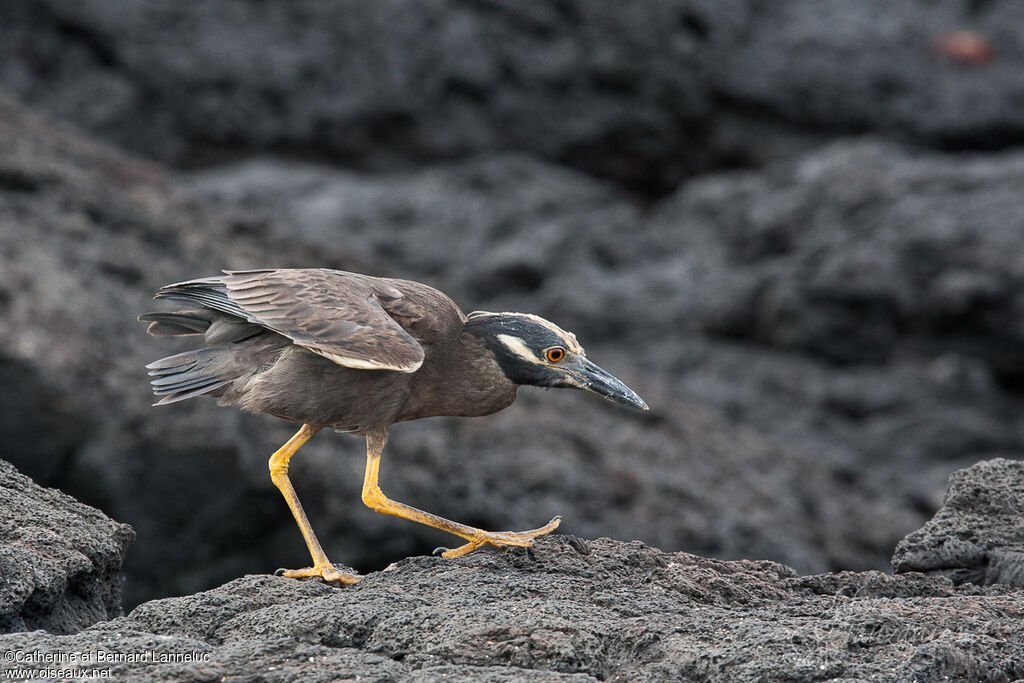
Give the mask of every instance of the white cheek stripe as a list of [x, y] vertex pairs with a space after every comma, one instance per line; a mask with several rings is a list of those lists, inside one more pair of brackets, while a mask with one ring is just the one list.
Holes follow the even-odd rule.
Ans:
[[539, 364], [542, 362], [520, 338], [512, 335], [502, 334], [498, 334], [497, 339], [514, 354], [529, 362]]

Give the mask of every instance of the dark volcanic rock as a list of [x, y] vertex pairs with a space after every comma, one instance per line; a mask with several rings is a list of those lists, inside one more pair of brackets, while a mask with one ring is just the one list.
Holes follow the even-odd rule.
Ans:
[[[186, 193], [166, 183], [160, 170], [98, 146], [8, 103], [0, 132], [12, 153], [4, 158], [3, 227], [0, 339], [10, 358], [10, 376], [28, 381], [31, 400], [12, 406], [11, 425], [50, 425], [58, 437], [23, 449], [18, 465], [55, 478], [81, 498], [134, 525], [141, 538], [127, 566], [129, 603], [154, 594], [192, 592], [243, 573], [304, 564], [307, 556], [286, 509], [266, 475], [266, 458], [295, 428], [198, 401], [152, 410], [142, 365], [183, 346], [146, 337], [133, 319], [159, 284], [238, 267], [317, 265], [421, 279], [448, 291], [467, 308], [532, 310], [577, 331], [593, 358], [637, 388], [654, 407], [650, 415], [633, 414], [577, 393], [524, 391], [516, 407], [485, 420], [428, 420], [395, 427], [383, 467], [382, 486], [395, 499], [491, 529], [529, 527], [562, 513], [569, 533], [623, 537], [725, 557], [766, 557], [806, 570], [885, 567], [894, 544], [933, 511], [950, 470], [992, 455], [1024, 452], [1010, 348], [1020, 339], [1013, 317], [1022, 305], [1012, 207], [1022, 165], [1018, 154], [983, 160], [913, 153], [882, 143], [842, 143], [759, 174], [727, 174], [692, 183], [650, 211], [640, 211], [607, 185], [523, 155], [483, 158], [406, 173], [359, 177], [315, 167], [259, 162], [191, 175]], [[366, 571], [452, 541], [433, 531], [370, 512], [359, 501], [363, 456], [360, 442], [325, 434], [305, 446], [293, 469], [298, 489], [331, 556]], [[904, 268], [875, 269], [877, 307], [897, 311], [894, 319], [864, 315], [856, 284], [838, 275], [859, 247], [865, 269], [900, 252]], [[972, 304], [950, 315], [941, 281], [972, 282], [995, 276], [996, 288], [964, 290]], [[51, 425], [35, 406], [61, 406], [74, 419]], [[195, 190], [220, 199], [220, 210], [195, 199]], [[970, 315], [977, 301], [987, 302], [986, 315]], [[911, 255], [939, 251], [918, 265]], [[946, 226], [932, 236], [918, 225]]]
[[[747, 0], [719, 4], [744, 7], [743, 22], [726, 45], [719, 42], [712, 68], [714, 88], [736, 109], [757, 112], [757, 119], [773, 118], [798, 126], [823, 127], [833, 134], [875, 132], [946, 148], [997, 149], [1021, 144], [1024, 120], [1015, 101], [1024, 91], [1024, 50], [1011, 36], [1024, 19], [1020, 5], [1009, 0], [989, 2], [958, 1], [937, 3], [918, 0], [870, 0], [852, 3], [841, 0], [788, 0], [764, 4]], [[973, 62], [941, 48], [944, 36], [971, 31], [990, 58]], [[725, 15], [724, 7], [713, 14]]]
[[203, 594], [144, 603], [129, 615], [64, 638], [34, 632], [0, 637], [4, 651], [131, 654], [148, 652], [152, 660], [191, 657], [184, 663], [137, 662], [92, 664], [118, 677], [144, 681], [263, 679], [282, 681], [436, 679], [443, 677], [489, 681], [533, 680], [728, 681], [853, 679], [864, 680], [1012, 680], [1024, 675], [1024, 606], [1021, 593], [998, 588], [955, 587], [946, 579], [914, 575], [890, 577], [876, 572], [797, 577], [787, 567], [769, 562], [724, 562], [605, 539], [586, 541], [558, 535], [539, 540], [531, 550], [481, 551], [454, 561], [428, 557], [408, 559], [345, 589], [269, 576], [248, 576]]
[[175, 163], [190, 165], [247, 151], [276, 150], [380, 168], [518, 147], [641, 184], [653, 179], [660, 184], [701, 163], [700, 154], [683, 154], [687, 141], [699, 139], [710, 96], [698, 79], [702, 28], [686, 26], [686, 4], [658, 3], [608, 7], [592, 3], [507, 7], [502, 4], [314, 2], [258, 7], [235, 1], [193, 6], [142, 1], [119, 13], [99, 2], [4, 4], [0, 16], [1, 82], [34, 104], [76, 121], [129, 148]]
[[896, 572], [920, 572], [948, 576], [956, 583], [969, 582], [985, 585], [997, 583], [1024, 587], [1024, 462], [994, 459], [954, 473], [951, 477], [943, 506], [923, 528], [910, 534], [897, 547], [891, 562]]
[[[518, 149], [627, 184], [648, 194], [669, 191], [685, 173], [753, 164], [805, 149], [833, 135], [871, 131], [945, 148], [993, 149], [1019, 144], [1024, 132], [1024, 55], [1013, 27], [1022, 21], [1019, 5], [1011, 1], [930, 3], [919, 0], [783, 0], [767, 4], [749, 0], [609, 4], [574, 0], [552, 4], [510, 6], [493, 2], [324, 2], [317, 0], [254, 6], [241, 0], [201, 3], [134, 2], [124, 8], [99, 0], [0, 3], [0, 82], [33, 104], [74, 121], [136, 151], [186, 166], [263, 150], [332, 159], [349, 166], [392, 168], [485, 152]], [[971, 64], [935, 49], [943, 34], [971, 29], [989, 44], [990, 59]]]
[[[564, 514], [563, 533], [613, 537], [747, 561], [714, 560], [617, 541], [546, 537], [530, 550], [485, 550], [454, 561], [419, 556], [452, 538], [366, 509], [360, 500], [362, 443], [325, 433], [303, 448], [292, 475], [328, 553], [368, 575], [351, 589], [252, 575], [204, 593], [145, 603], [132, 613], [69, 635], [39, 631], [0, 635], [0, 652], [114, 657], [89, 664], [129, 680], [823, 680], [1012, 680], [1024, 678], [1024, 533], [1021, 528], [1024, 444], [1024, 224], [1021, 217], [1024, 153], [953, 154], [902, 147], [892, 140], [947, 150], [1007, 149], [1024, 141], [1024, 11], [1009, 0], [836, 0], [501, 3], [397, 2], [181, 3], [36, 0], [0, 2], [0, 84], [36, 106], [156, 161], [144, 163], [0, 96], [0, 458], [134, 526], [140, 536], [125, 564], [127, 603], [188, 592], [308, 560], [292, 519], [266, 473], [266, 459], [295, 427], [196, 401], [153, 410], [143, 364], [185, 346], [147, 337], [135, 318], [159, 285], [228, 268], [322, 266], [418, 279], [442, 288], [468, 309], [531, 310], [576, 331], [594, 359], [635, 387], [654, 409], [634, 414], [578, 393], [525, 391], [515, 407], [484, 420], [425, 420], [394, 427], [381, 478], [390, 497], [486, 528], [524, 528]], [[73, 631], [118, 613], [116, 571], [131, 531], [0, 466], [0, 630]], [[884, 567], [895, 542], [933, 513], [950, 470], [990, 460], [953, 476], [942, 511], [896, 549], [896, 577], [872, 571], [796, 576], [797, 572]], [[331, 161], [347, 169], [285, 162], [271, 155]], [[715, 174], [678, 184], [696, 172], [741, 166], [758, 170]], [[169, 174], [159, 162], [192, 169], [242, 158], [240, 163]], [[873, 139], [824, 141], [867, 131]]]
[[[363, 224], [354, 219], [347, 234], [328, 220], [318, 227], [257, 214], [217, 211], [166, 185], [159, 170], [89, 143], [7, 101], [0, 113], [0, 139], [13, 152], [2, 160], [5, 177], [21, 179], [0, 194], [4, 316], [0, 318], [0, 342], [10, 356], [11, 381], [25, 381], [28, 400], [11, 405], [9, 434], [36, 424], [58, 436], [22, 444], [17, 462], [134, 526], [140, 537], [126, 567], [128, 604], [153, 594], [188, 593], [248, 572], [303, 565], [308, 559], [295, 525], [266, 472], [266, 460], [295, 427], [196, 401], [153, 410], [143, 365], [182, 346], [147, 337], [133, 318], [154, 306], [149, 297], [159, 285], [232, 267], [318, 265], [424, 278], [471, 304], [534, 310], [577, 330], [597, 359], [640, 390], [655, 408], [649, 415], [634, 414], [580, 393], [524, 391], [516, 407], [487, 419], [423, 421], [395, 426], [383, 466], [382, 487], [393, 498], [486, 528], [526, 528], [563, 513], [565, 530], [591, 536], [612, 535], [728, 556], [767, 556], [812, 571], [838, 566], [881, 566], [897, 539], [920, 522], [869, 491], [851, 489], [830, 465], [797, 449], [783, 448], [677, 397], [673, 377], [634, 370], [636, 359], [612, 356], [614, 324], [579, 328], [571, 305], [544, 307], [547, 288], [567, 287], [580, 266], [611, 273], [626, 265], [600, 261], [636, 215], [606, 185], [521, 157], [475, 161], [407, 179], [386, 177], [344, 192], [350, 207], [370, 213]], [[360, 441], [324, 433], [312, 441], [292, 465], [296, 486], [330, 555], [366, 571], [453, 541], [448, 535], [368, 511], [358, 498], [364, 457]], [[414, 267], [417, 258], [437, 269], [444, 264], [430, 243], [445, 216], [452, 229], [449, 258], [466, 269], [429, 274]], [[517, 236], [478, 260], [460, 241], [474, 241], [473, 228]], [[413, 247], [390, 258], [377, 248], [404, 231]], [[510, 288], [526, 271], [546, 275], [533, 289]], [[49, 406], [63, 407], [74, 419], [46, 422]], [[875, 563], [849, 548], [876, 547]], [[390, 260], [390, 273], [360, 265]], [[511, 272], [494, 268], [504, 260]]]
[[683, 278], [667, 303], [669, 320], [722, 337], [749, 340], [776, 348], [793, 349], [837, 363], [886, 362], [899, 355], [957, 353], [983, 359], [1000, 381], [1012, 385], [1019, 381], [1024, 328], [1024, 262], [1016, 256], [1022, 240], [1019, 189], [1024, 180], [1024, 154], [988, 156], [922, 154], [875, 140], [837, 142], [791, 163], [774, 165], [765, 172], [712, 176], [686, 185], [657, 207], [651, 223], [652, 238]]
[[[1024, 231], [1019, 215], [1019, 188], [1024, 185], [1024, 154], [986, 157], [918, 152], [877, 140], [849, 140], [758, 172], [719, 174], [688, 183], [647, 212], [633, 206], [608, 186], [525, 157], [505, 156], [369, 178], [321, 167], [258, 160], [187, 175], [183, 183], [252, 220], [267, 222], [277, 236], [295, 235], [325, 247], [344, 242], [363, 262], [389, 262], [406, 276], [434, 281], [459, 299], [492, 310], [515, 309], [528, 298], [532, 311], [573, 324], [595, 358], [612, 369], [634, 366], [650, 375], [675, 378], [673, 394], [700, 399], [776, 438], [787, 452], [814, 454], [830, 463], [831, 474], [872, 501], [853, 513], [872, 537], [867, 546], [828, 556], [833, 567], [862, 567], [867, 552], [881, 560], [898, 538], [882, 531], [915, 528], [938, 506], [949, 472], [997, 454], [1024, 454], [1021, 385], [1024, 307]], [[784, 488], [777, 505], [790, 505], [794, 489]], [[833, 502], [813, 496], [815, 515]], [[676, 547], [670, 539], [648, 540], [664, 547]]]
[[[624, 299], [659, 302], [648, 319], [636, 318], [634, 339], [651, 338], [664, 328], [682, 329], [702, 340], [698, 345], [663, 343], [649, 357], [685, 376], [687, 392], [719, 405], [737, 418], [845, 465], [854, 480], [873, 479], [883, 488], [895, 487], [924, 510], [935, 507], [949, 471], [995, 455], [1024, 455], [1021, 382], [1024, 308], [1024, 238], [1019, 189], [1024, 182], [1024, 154], [985, 157], [918, 153], [876, 141], [846, 141], [759, 173], [722, 174], [690, 183], [655, 208], [647, 231], [656, 248], [647, 248], [643, 281], [607, 283], [605, 290], [632, 285]], [[602, 282], [594, 279], [587, 290], [600, 301]]]
[[[422, 171], [364, 176], [319, 165], [285, 163], [268, 157], [181, 175], [181, 185], [238, 214], [238, 220], [262, 222], [281, 239], [296, 239], [324, 249], [343, 248], [363, 263], [383, 263], [396, 272], [433, 282], [460, 302], [493, 310], [509, 310], [528, 301], [535, 312], [553, 317], [571, 315], [587, 301], [579, 279], [613, 278], [643, 259], [642, 213], [612, 186], [524, 155], [502, 155], [434, 166]], [[590, 327], [589, 340], [608, 333], [607, 300], [602, 300], [606, 319]], [[583, 300], [555, 309], [547, 293], [563, 290], [565, 297]], [[623, 319], [636, 314], [627, 309], [618, 312]]]
[[[259, 226], [238, 226], [170, 190], [158, 168], [83, 139], [79, 132], [29, 112], [9, 97], [0, 98], [0, 282], [0, 434], [0, 455], [46, 485], [57, 486], [135, 527], [141, 537], [128, 560], [127, 603], [155, 593], [166, 594], [169, 575], [178, 591], [206, 588], [214, 575], [224, 580], [242, 573], [247, 562], [233, 567], [229, 555], [209, 547], [231, 543], [242, 549], [273, 539], [275, 495], [252, 486], [239, 454], [249, 452], [249, 430], [236, 414], [213, 415], [201, 405], [154, 418], [143, 365], [169, 347], [147, 337], [134, 317], [151, 306], [151, 293], [161, 284], [184, 277], [182, 265], [210, 273], [227, 264], [236, 267], [260, 265], [268, 252], [280, 263], [310, 263], [314, 256], [299, 243], [280, 250], [274, 239], [260, 235]], [[339, 267], [350, 265], [341, 255], [318, 254], [315, 260]], [[188, 565], [202, 566], [203, 580], [182, 569]], [[179, 551], [193, 541], [200, 557]], [[246, 509], [249, 516], [229, 516], [225, 509]], [[283, 564], [288, 554], [276, 559], [271, 551], [269, 562]]]
[[114, 522], [95, 509], [84, 505], [57, 490], [41, 488], [6, 462], [0, 459], [0, 633], [40, 629], [56, 633], [72, 633], [97, 622], [113, 618], [121, 612], [121, 564], [135, 535], [129, 526]]

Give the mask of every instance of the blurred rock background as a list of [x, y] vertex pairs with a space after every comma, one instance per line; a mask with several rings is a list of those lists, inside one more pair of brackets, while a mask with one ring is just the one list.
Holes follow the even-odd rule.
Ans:
[[[305, 564], [307, 551], [266, 470], [266, 459], [295, 427], [198, 401], [153, 409], [143, 364], [184, 347], [148, 337], [135, 319], [159, 285], [229, 268], [321, 266], [422, 280], [450, 293], [464, 308], [537, 312], [576, 332], [592, 358], [634, 387], [653, 408], [636, 415], [578, 393], [523, 391], [517, 405], [488, 419], [431, 419], [394, 427], [383, 467], [383, 490], [396, 499], [486, 528], [528, 528], [560, 512], [566, 533], [642, 540], [668, 551], [783, 561], [801, 571], [884, 568], [897, 541], [932, 516], [950, 472], [986, 458], [1024, 456], [1024, 151], [1024, 6], [1009, 0], [831, 0], [500, 3], [215, 0], [207, 3], [0, 0], [0, 458], [135, 527], [138, 537], [126, 560], [125, 604], [215, 586], [239, 575]], [[359, 500], [363, 458], [361, 441], [325, 433], [305, 446], [291, 471], [331, 559], [369, 571], [451, 541], [444, 535], [368, 511]]]

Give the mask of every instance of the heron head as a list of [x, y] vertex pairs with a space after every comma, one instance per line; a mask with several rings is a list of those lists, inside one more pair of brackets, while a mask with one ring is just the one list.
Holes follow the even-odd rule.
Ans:
[[466, 325], [467, 330], [481, 337], [508, 379], [517, 384], [550, 387], [574, 388], [592, 392], [617, 403], [646, 411], [649, 407], [639, 396], [621, 381], [589, 360], [573, 334], [538, 316], [520, 313], [494, 313], [478, 311], [469, 314]]

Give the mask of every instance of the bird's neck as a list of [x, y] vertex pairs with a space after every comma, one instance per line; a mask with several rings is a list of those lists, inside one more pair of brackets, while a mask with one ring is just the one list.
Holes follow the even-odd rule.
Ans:
[[491, 351], [480, 336], [465, 330], [455, 343], [425, 349], [426, 358], [420, 369], [415, 373], [410, 397], [399, 419], [405, 420], [434, 416], [479, 416], [491, 414], [509, 406], [516, 398], [517, 386], [507, 378]]

